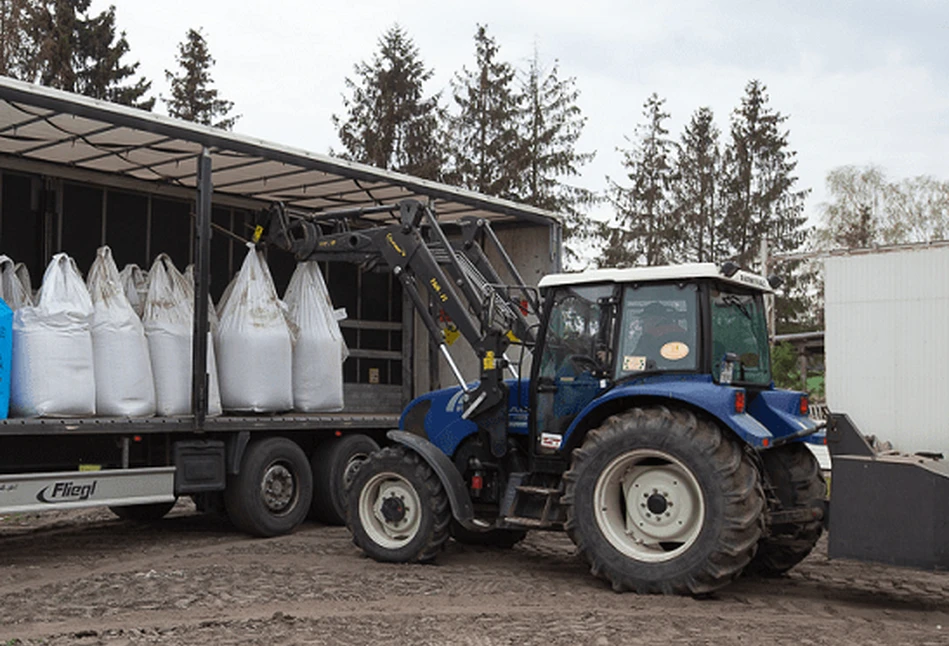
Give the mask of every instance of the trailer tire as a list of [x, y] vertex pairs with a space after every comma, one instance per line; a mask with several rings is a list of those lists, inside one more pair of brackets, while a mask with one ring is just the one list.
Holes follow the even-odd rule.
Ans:
[[351, 434], [324, 442], [316, 447], [311, 457], [311, 466], [313, 478], [313, 496], [310, 514], [313, 519], [329, 525], [345, 525], [346, 509], [346, 485], [351, 482], [355, 472], [371, 453], [379, 449], [378, 444], [370, 437], [360, 434]]
[[269, 537], [289, 533], [304, 520], [309, 510], [312, 497], [312, 476], [309, 462], [304, 452], [295, 442], [283, 437], [272, 437], [250, 444], [247, 448], [242, 459], [239, 473], [228, 477], [224, 497], [226, 510], [231, 521], [238, 529], [259, 537]]
[[453, 520], [451, 524], [451, 535], [454, 540], [467, 545], [475, 545], [507, 549], [511, 548], [525, 539], [527, 532], [523, 530], [509, 529], [495, 529], [482, 532], [467, 529], [457, 522]]
[[142, 504], [119, 506], [110, 506], [109, 509], [114, 515], [123, 520], [144, 523], [157, 521], [165, 517], [175, 505], [178, 500], [167, 502]]
[[385, 447], [370, 456], [358, 469], [348, 491], [347, 525], [353, 536], [354, 543], [373, 559], [383, 562], [403, 563], [432, 561], [448, 539], [452, 515], [448, 496], [443, 485], [431, 467], [419, 454], [405, 446]]
[[[812, 507], [822, 512], [826, 485], [817, 459], [804, 443], [796, 442], [764, 451], [761, 455], [767, 478], [779, 503], [778, 509], [789, 509], [799, 507]], [[757, 553], [748, 568], [748, 573], [760, 576], [777, 576], [787, 572], [810, 554], [824, 531], [820, 514], [814, 520], [772, 526], [768, 535], [760, 541]]]
[[600, 427], [589, 432], [581, 448], [574, 450], [572, 466], [565, 476], [566, 530], [589, 565], [593, 574], [608, 581], [615, 591], [695, 595], [710, 593], [738, 577], [755, 553], [763, 528], [764, 498], [758, 472], [738, 441], [727, 435], [714, 421], [698, 417], [690, 411], [645, 405], [608, 418]]

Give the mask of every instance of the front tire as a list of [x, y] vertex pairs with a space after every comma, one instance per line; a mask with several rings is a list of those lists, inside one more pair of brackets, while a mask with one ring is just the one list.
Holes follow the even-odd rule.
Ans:
[[259, 537], [269, 537], [289, 533], [304, 520], [310, 508], [312, 493], [312, 477], [309, 462], [303, 451], [295, 442], [283, 437], [271, 437], [252, 444], [246, 449], [238, 475], [228, 477], [224, 498], [226, 510], [231, 521], [238, 529]]
[[[823, 500], [826, 493], [826, 484], [815, 456], [804, 444], [798, 442], [763, 451], [761, 455], [769, 483], [778, 502], [777, 509], [811, 508], [818, 512], [823, 512]], [[758, 551], [749, 567], [749, 573], [761, 576], [778, 576], [788, 571], [809, 555], [822, 535], [823, 527], [820, 514], [815, 514], [815, 519], [802, 522], [772, 525], [768, 536], [760, 541]]]
[[353, 536], [354, 543], [376, 561], [402, 563], [431, 561], [442, 548], [449, 535], [449, 527], [452, 516], [447, 494], [442, 484], [430, 466], [415, 452], [403, 446], [386, 447], [371, 455], [358, 469], [348, 490], [347, 525]]
[[572, 468], [565, 474], [566, 530], [595, 575], [608, 581], [616, 592], [680, 594], [706, 594], [734, 580], [753, 557], [763, 528], [764, 498], [757, 470], [739, 444], [714, 423], [686, 411], [651, 405], [609, 417], [602, 426], [590, 432], [581, 447], [574, 451]]

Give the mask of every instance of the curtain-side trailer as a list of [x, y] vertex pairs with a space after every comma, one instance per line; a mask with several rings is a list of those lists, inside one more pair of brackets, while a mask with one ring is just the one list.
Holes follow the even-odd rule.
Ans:
[[[308, 514], [329, 524], [342, 522], [341, 486], [354, 466], [397, 426], [402, 406], [416, 395], [439, 387], [449, 368], [417, 319], [398, 282], [387, 272], [340, 261], [321, 265], [335, 307], [345, 308], [349, 317], [340, 324], [351, 355], [343, 366], [345, 408], [341, 412], [208, 415], [207, 362], [209, 295], [215, 303], [246, 252], [241, 242], [252, 237], [256, 214], [277, 202], [302, 213], [318, 214], [339, 209], [368, 208], [409, 198], [429, 204], [447, 230], [466, 215], [489, 220], [528, 284], [560, 267], [560, 224], [555, 214], [443, 185], [0, 77], [0, 252], [25, 265], [34, 279], [34, 288], [52, 254], [65, 251], [87, 272], [99, 245], [109, 245], [119, 266], [131, 262], [145, 268], [158, 253], [167, 253], [180, 268], [194, 264], [195, 288], [191, 414], [177, 417], [12, 418], [0, 421], [0, 514], [107, 505], [122, 518], [147, 519], [162, 517], [181, 496], [193, 496], [200, 510], [225, 510], [236, 527], [263, 537], [292, 531]], [[281, 295], [296, 262], [291, 255], [272, 249], [267, 252], [270, 269]], [[462, 340], [452, 348], [456, 363], [465, 378], [477, 376], [476, 358]]]

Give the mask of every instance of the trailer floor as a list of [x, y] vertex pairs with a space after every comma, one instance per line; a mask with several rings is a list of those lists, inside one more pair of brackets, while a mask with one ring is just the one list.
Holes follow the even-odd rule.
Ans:
[[825, 543], [790, 575], [776, 580], [742, 579], [707, 600], [617, 594], [588, 574], [565, 535], [536, 533], [511, 551], [497, 551], [451, 543], [434, 566], [383, 565], [361, 557], [352, 545], [345, 529], [308, 524], [292, 535], [268, 540], [248, 539], [217, 519], [195, 514], [187, 504], [179, 504], [169, 517], [149, 528], [114, 519], [106, 509], [0, 517], [0, 644], [84, 645], [89, 644], [458, 644], [476, 646], [500, 644], [590, 645], [629, 644], [949, 644], [949, 573], [927, 573], [827, 559]]

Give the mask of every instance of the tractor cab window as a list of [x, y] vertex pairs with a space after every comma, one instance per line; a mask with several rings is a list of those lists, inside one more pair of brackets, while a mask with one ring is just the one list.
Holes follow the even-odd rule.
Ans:
[[624, 291], [622, 320], [620, 330], [620, 350], [616, 366], [616, 378], [627, 377], [641, 372], [664, 371], [694, 371], [697, 365], [697, 288], [694, 284], [682, 285], [663, 285], [627, 286]]
[[577, 377], [583, 374], [590, 374], [607, 369], [611, 361], [610, 340], [614, 305], [612, 303], [613, 289], [612, 285], [594, 285], [563, 289], [556, 293], [550, 315], [543, 352], [540, 375], [554, 378], [558, 376]]
[[728, 369], [725, 359], [727, 355], [732, 355], [731, 380], [736, 383], [768, 385], [771, 381], [767, 325], [762, 294], [739, 293], [713, 288], [711, 294], [712, 358], [712, 373], [715, 380], [720, 380], [723, 368]]

